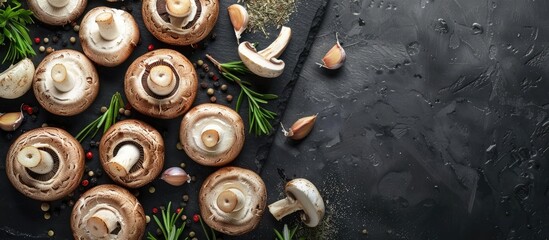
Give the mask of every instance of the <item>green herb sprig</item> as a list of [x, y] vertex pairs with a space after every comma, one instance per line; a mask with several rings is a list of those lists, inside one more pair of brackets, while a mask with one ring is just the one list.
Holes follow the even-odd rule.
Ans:
[[[298, 228], [298, 226], [296, 226], [291, 230], [290, 231], [288, 227], [285, 223], [282, 232], [282, 233], [275, 229], [273, 229], [277, 238], [277, 240], [292, 240]], [[304, 238], [300, 238], [299, 240], [303, 239]]]
[[116, 122], [119, 112], [120, 107], [125, 106], [120, 93], [116, 92], [112, 97], [108, 108], [106, 112], [105, 112], [99, 117], [95, 120], [89, 124], [76, 135], [76, 139], [81, 142], [86, 138], [91, 135], [91, 139], [96, 135], [99, 129], [103, 126], [103, 134]]
[[[205, 235], [207, 240], [217, 240], [215, 232], [212, 228], [207, 225], [203, 223], [202, 217], [199, 215], [198, 217], [203, 231]], [[209, 232], [206, 228], [206, 227], [209, 228]], [[210, 235], [210, 231], [211, 233], [211, 238]]]
[[29, 35], [29, 31], [26, 25], [34, 22], [31, 17], [33, 13], [29, 10], [21, 8], [21, 4], [16, 0], [12, 0], [10, 5], [9, 5], [4, 9], [0, 9], [0, 34], [0, 45], [4, 45], [8, 44], [8, 49], [2, 63], [8, 62], [13, 63], [17, 60], [30, 56], [34, 56], [36, 54], [32, 46], [32, 42]]
[[[176, 223], [179, 218], [183, 212], [181, 208], [179, 212], [171, 212], [171, 202], [169, 202], [167, 208], [161, 210], [162, 223], [156, 215], [153, 215], [154, 220], [162, 232], [165, 240], [178, 240], [185, 228], [186, 222], [184, 221], [178, 229]], [[152, 240], [158, 240], [152, 233], [148, 232], [147, 239]], [[186, 236], [185, 240], [189, 238]]]
[[266, 135], [270, 134], [273, 128], [270, 122], [273, 119], [278, 115], [274, 112], [266, 109], [261, 104], [267, 104], [269, 100], [273, 100], [278, 98], [278, 96], [274, 94], [262, 94], [250, 89], [251, 83], [242, 80], [235, 74], [246, 74], [250, 72], [243, 63], [242, 61], [236, 61], [224, 63], [221, 63], [216, 60], [210, 55], [206, 53], [206, 56], [218, 69], [223, 76], [233, 82], [237, 83], [241, 88], [241, 90], [236, 103], [236, 111], [238, 112], [245, 97], [247, 98], [248, 106], [249, 106], [248, 119], [250, 127], [249, 132], [252, 132], [256, 135]]

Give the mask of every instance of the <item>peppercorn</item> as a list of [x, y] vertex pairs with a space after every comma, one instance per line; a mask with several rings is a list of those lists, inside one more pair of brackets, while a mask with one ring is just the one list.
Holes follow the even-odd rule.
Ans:
[[46, 123], [44, 123], [40, 126], [43, 127], [48, 127], [48, 124]]
[[149, 223], [150, 221], [151, 220], [149, 215], [146, 215], [146, 223]]
[[49, 237], [53, 237], [55, 233], [54, 232], [53, 230], [48, 230], [47, 234], [48, 234]]
[[195, 68], [196, 69], [198, 65], [196, 64], [198, 63], [194, 63], [194, 61], [192, 64], [194, 69]]
[[214, 82], [213, 85], [215, 89], [216, 87], [216, 89], [220, 87], [221, 84], [218, 82]]
[[74, 37], [70, 37], [69, 42], [70, 40], [70, 43], [74, 44], [76, 42], [76, 38]]
[[35, 37], [37, 38], [34, 38], [34, 42], [37, 44], [38, 44], [42, 41], [41, 40], [39, 37]]
[[196, 233], [194, 231], [190, 231], [192, 232], [189, 232], [189, 237], [193, 238], [194, 236], [195, 238]]
[[211, 96], [214, 95], [215, 92], [213, 88], [208, 88], [207, 93], [207, 94]]
[[204, 63], [203, 68], [204, 72], [209, 72], [209, 66], [205, 64]]
[[151, 194], [155, 192], [156, 191], [155, 187], [151, 186], [152, 187], [149, 187], [148, 191], [150, 192], [148, 193], [152, 193]]
[[89, 172], [88, 170], [88, 176], [93, 177], [94, 176], [94, 172], [90, 170]]
[[55, 50], [51, 47], [47, 47], [46, 49], [46, 53], [49, 54], [53, 52]]
[[194, 214], [193, 217], [193, 221], [195, 222], [199, 222], [200, 220], [200, 216], [198, 214]]
[[208, 84], [205, 82], [201, 82], [200, 85], [202, 89], [204, 89], [208, 88]]
[[105, 113], [108, 109], [106, 106], [102, 106], [100, 109], [101, 114], [102, 113]]
[[80, 25], [75, 25], [73, 28], [73, 29], [75, 32], [79, 32], [80, 28]]
[[210, 96], [210, 101], [211, 103], [215, 103], [217, 100], [218, 99], [214, 96], [212, 96], [211, 98]]
[[185, 168], [186, 166], [186, 165], [183, 161], [180, 165], [181, 168]]
[[45, 51], [45, 47], [44, 46], [40, 46], [39, 49], [40, 52], [44, 52]]
[[43, 39], [44, 44], [45, 43], [49, 43], [49, 37], [48, 39], [47, 37]]
[[154, 50], [154, 45], [153, 44], [149, 44], [147, 48], [148, 51], [150, 51]]
[[176, 145], [176, 149], [179, 150], [183, 150], [183, 147], [181, 143], [179, 141]]
[[119, 108], [119, 112], [120, 114], [124, 114], [125, 109], [123, 108]]
[[218, 76], [216, 74], [212, 79], [212, 80], [217, 81], [219, 80]]
[[216, 33], [212, 33], [210, 37], [211, 42], [212, 41], [215, 41], [217, 36]]
[[221, 89], [224, 93], [225, 92], [228, 90], [228, 86], [226, 84], [222, 84], [224, 85], [221, 85]]
[[85, 187], [89, 185], [89, 180], [85, 179], [81, 182], [81, 184], [84, 188]]
[[91, 160], [93, 157], [93, 153], [90, 151], [88, 151], [85, 156], [87, 160]]
[[212, 78], [215, 76], [214, 72], [210, 71], [209, 73], [208, 71], [208, 75], [211, 79]]
[[189, 199], [189, 195], [185, 194], [185, 196], [184, 194], [182, 198], [183, 200], [183, 201], [187, 202]]
[[52, 37], [52, 41], [53, 43], [57, 43], [59, 41], [59, 37], [57, 35]]
[[131, 115], [131, 111], [129, 110], [124, 110], [124, 115], [126, 116], [130, 116]]
[[26, 112], [30, 115], [34, 114], [33, 113], [33, 108], [29, 106], [26, 110]]
[[197, 65], [202, 67], [204, 63], [203, 60], [200, 59], [197, 61]]
[[233, 100], [233, 96], [229, 94], [229, 95], [226, 96], [226, 100], [229, 102], [231, 102]]
[[44, 203], [41, 204], [41, 210], [45, 212], [49, 210], [50, 208], [50, 207], [49, 203], [44, 202]]
[[152, 208], [152, 213], [154, 214], [158, 213], [158, 208], [154, 207], [156, 208]]
[[43, 217], [45, 217], [43, 218], [47, 220], [51, 218], [51, 214], [49, 212], [45, 212], [47, 213], [44, 213]]
[[182, 215], [181, 218], [181, 220], [186, 221], [187, 220], [187, 216], [186, 215]]

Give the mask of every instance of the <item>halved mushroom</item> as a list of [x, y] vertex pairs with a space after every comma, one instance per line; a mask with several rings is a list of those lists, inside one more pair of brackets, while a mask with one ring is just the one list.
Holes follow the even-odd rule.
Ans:
[[106, 173], [116, 182], [126, 187], [137, 188], [145, 185], [155, 179], [160, 173], [163, 167], [164, 161], [164, 142], [159, 132], [149, 125], [143, 122], [136, 120], [123, 120], [111, 126], [103, 136], [100, 142], [99, 148], [100, 154], [100, 161]]
[[285, 187], [285, 190], [287, 197], [269, 205], [269, 210], [274, 217], [278, 220], [282, 219], [285, 216], [300, 210], [304, 212], [301, 213], [301, 219], [307, 226], [312, 227], [317, 226], [324, 216], [325, 210], [324, 202], [317, 188], [308, 180], [302, 178], [298, 178], [288, 182]]
[[195, 69], [189, 60], [183, 55], [175, 50], [165, 49], [161, 49], [149, 52], [138, 58], [131, 64], [126, 73], [125, 78], [125, 92], [129, 102], [136, 110], [146, 115], [158, 118], [171, 119], [181, 115], [189, 109], [195, 99], [198, 85], [198, 78]]
[[0, 98], [13, 99], [20, 97], [26, 93], [31, 87], [35, 69], [33, 62], [28, 58], [26, 58], [11, 66], [6, 70], [0, 74]]
[[146, 226], [146, 217], [142, 206], [138, 201], [135, 196], [125, 189], [116, 185], [104, 184], [93, 188], [85, 192], [74, 205], [71, 215], [71, 226], [73, 233], [74, 239], [142, 239], [144, 235]]
[[211, 174], [204, 182], [200, 190], [199, 197], [199, 205], [203, 220], [211, 227], [217, 231], [230, 235], [241, 235], [250, 231], [256, 228], [263, 214], [266, 203], [266, 189], [263, 180], [255, 173], [246, 169], [235, 167], [225, 167]]
[[26, 132], [16, 139], [9, 149], [6, 160], [6, 172], [9, 180], [16, 189], [28, 197], [38, 200], [47, 201], [52, 201], [64, 197], [75, 190], [78, 186], [82, 177], [85, 165], [84, 160], [84, 152], [79, 142], [67, 132], [61, 129], [50, 127], [32, 129]]
[[143, 0], [142, 13], [144, 22], [147, 28], [155, 37], [161, 41], [169, 44], [182, 46], [194, 44], [199, 42], [207, 36], [214, 27], [218, 17], [219, 9], [219, 4], [218, 0]]
[[125, 11], [107, 7], [96, 7], [88, 12], [84, 17], [81, 23], [81, 28], [79, 32], [79, 36], [84, 53], [93, 61], [98, 64], [109, 67], [117, 66], [126, 60], [133, 51], [139, 41], [140, 36], [137, 24], [132, 15]]
[[87, 4], [87, 0], [28, 0], [28, 8], [32, 11], [34, 16], [39, 20], [47, 24], [52, 25], [59, 26], [68, 24], [72, 22], [76, 19], [83, 13], [85, 8]]
[[240, 58], [250, 71], [259, 76], [267, 78], [274, 78], [280, 76], [284, 69], [285, 65], [284, 61], [277, 59], [285, 50], [291, 37], [291, 28], [283, 26], [279, 35], [268, 47], [258, 52], [254, 46], [250, 42], [246, 41], [240, 43], [238, 50]]
[[34, 93], [41, 106], [45, 108], [47, 111], [57, 115], [66, 116], [72, 116], [80, 113], [87, 109], [94, 101], [99, 91], [99, 78], [93, 63], [83, 54], [77, 51], [67, 49], [54, 52], [45, 57], [37, 67], [33, 87]]
[[221, 166], [227, 164], [235, 159], [240, 152], [243, 146], [245, 138], [245, 134], [243, 122], [239, 114], [228, 107], [221, 105], [208, 103], [199, 105], [190, 110], [184, 117], [180, 126], [180, 140], [187, 155], [197, 163], [208, 166]]

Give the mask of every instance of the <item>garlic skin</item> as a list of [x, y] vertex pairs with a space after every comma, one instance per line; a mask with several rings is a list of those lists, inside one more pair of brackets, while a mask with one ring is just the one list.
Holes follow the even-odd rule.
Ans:
[[300, 140], [304, 138], [311, 132], [316, 121], [317, 115], [319, 114], [316, 114], [311, 116], [305, 117], [298, 119], [287, 131], [284, 127], [281, 122], [282, 131], [284, 135], [285, 136], [291, 139], [296, 140]]
[[23, 111], [21, 107], [20, 112], [0, 113], [0, 129], [4, 130], [5, 131], [14, 131], [18, 128], [19, 128], [23, 121], [24, 117]]
[[322, 64], [318, 63], [317, 64], [321, 67], [322, 67], [333, 70], [340, 68], [342, 66], [346, 59], [346, 55], [345, 51], [341, 45], [338, 38], [338, 34], [336, 32], [336, 43], [325, 55], [322, 59]]
[[227, 8], [228, 11], [230, 19], [234, 29], [235, 34], [237, 39], [237, 43], [240, 44], [239, 39], [240, 41], [241, 35], [246, 29], [248, 24], [249, 19], [247, 10], [241, 5], [237, 4], [233, 4]]
[[184, 184], [185, 183], [190, 183], [191, 179], [191, 176], [185, 172], [182, 168], [178, 167], [173, 167], [166, 169], [162, 174], [161, 179], [173, 186], [180, 186]]

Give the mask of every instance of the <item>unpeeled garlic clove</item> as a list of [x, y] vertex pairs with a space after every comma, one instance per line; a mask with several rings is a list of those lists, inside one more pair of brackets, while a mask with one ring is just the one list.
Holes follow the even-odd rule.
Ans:
[[341, 67], [345, 61], [346, 59], [346, 55], [345, 51], [341, 45], [338, 38], [338, 34], [336, 32], [336, 43], [325, 55], [322, 59], [322, 64], [318, 63], [316, 63], [322, 67], [329, 69], [337, 69]]
[[162, 174], [161, 179], [173, 186], [180, 186], [184, 184], [185, 182], [189, 183], [191, 180], [191, 176], [185, 172], [182, 168], [178, 167], [173, 167], [166, 169]]
[[22, 124], [24, 117], [22, 110], [20, 112], [0, 113], [0, 129], [4, 130], [5, 131], [14, 131]]
[[237, 41], [238, 45], [241, 37], [241, 34], [246, 30], [248, 23], [248, 13], [246, 9], [241, 5], [237, 4], [232, 4], [232, 5], [228, 7], [228, 11], [231, 22], [233, 26]]
[[306, 137], [311, 131], [313, 127], [317, 117], [317, 114], [311, 116], [305, 117], [298, 119], [287, 131], [284, 127], [281, 122], [282, 129], [284, 136], [288, 137], [291, 139], [296, 140], [300, 140]]

